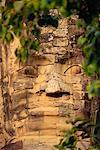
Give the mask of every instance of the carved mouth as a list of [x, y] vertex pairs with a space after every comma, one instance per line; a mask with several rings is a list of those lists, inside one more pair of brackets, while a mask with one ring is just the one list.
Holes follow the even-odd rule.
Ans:
[[56, 92], [54, 93], [47, 93], [46, 96], [57, 98], [59, 97], [71, 95], [70, 94], [69, 92]]

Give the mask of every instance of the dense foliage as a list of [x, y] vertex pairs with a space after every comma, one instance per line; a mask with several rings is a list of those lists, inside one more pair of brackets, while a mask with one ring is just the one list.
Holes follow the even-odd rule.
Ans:
[[[91, 123], [91, 121], [84, 119], [77, 118], [76, 120], [72, 122], [73, 126], [70, 130], [66, 131], [64, 135], [64, 138], [61, 139], [58, 145], [55, 145], [56, 148], [60, 150], [66, 150], [66, 148], [70, 149], [71, 150], [79, 149], [79, 146], [81, 147], [80, 149], [87, 149], [88, 146], [88, 150], [99, 150], [100, 148], [100, 144], [97, 139], [97, 135], [96, 134], [92, 135], [90, 131], [90, 127], [94, 128], [97, 127], [97, 129], [100, 128], [100, 125], [95, 125]], [[91, 145], [89, 141], [91, 140], [89, 140], [91, 136], [93, 137], [95, 142], [96, 142], [95, 146]], [[87, 145], [85, 139], [88, 139]]]

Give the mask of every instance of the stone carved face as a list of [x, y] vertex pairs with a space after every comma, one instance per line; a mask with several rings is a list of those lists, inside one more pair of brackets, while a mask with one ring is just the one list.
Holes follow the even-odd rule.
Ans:
[[[31, 54], [29, 59], [25, 65], [21, 64], [15, 68], [16, 63], [13, 65], [12, 60], [9, 60], [10, 64], [12, 64], [9, 68], [13, 68], [13, 74], [12, 81], [10, 85], [13, 89], [11, 95], [11, 105], [9, 108], [12, 113], [11, 122], [12, 120], [12, 126], [15, 130], [18, 136], [28, 135], [28, 133], [32, 134], [38, 137], [37, 142], [45, 142], [50, 143], [50, 142], [56, 144], [60, 136], [58, 135], [62, 135], [62, 130], [65, 130], [71, 128], [71, 123], [67, 124], [65, 123], [66, 119], [67, 121], [74, 120], [75, 116], [82, 115], [82, 110], [84, 106], [84, 103], [82, 99], [82, 95], [83, 93], [81, 81], [82, 81], [82, 70], [79, 64], [80, 64], [82, 59], [82, 54], [76, 46], [74, 41], [72, 44], [69, 40], [70, 33], [68, 31], [68, 21], [64, 19], [60, 19], [59, 25], [57, 29], [50, 27], [41, 28], [41, 49], [39, 53], [30, 52]], [[70, 27], [70, 30], [76, 27], [72, 24]], [[47, 138], [43, 141], [43, 137], [44, 137], [48, 137], [48, 141]], [[50, 138], [53, 135], [52, 142]], [[78, 32], [76, 29], [73, 31]], [[8, 76], [11, 76], [10, 72]], [[67, 67], [69, 69], [66, 71]]]

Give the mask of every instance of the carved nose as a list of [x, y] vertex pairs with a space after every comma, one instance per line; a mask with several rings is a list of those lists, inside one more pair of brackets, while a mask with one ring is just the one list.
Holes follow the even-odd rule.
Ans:
[[45, 91], [48, 96], [56, 97], [60, 97], [64, 94], [65, 94], [69, 95], [70, 91], [70, 87], [61, 80], [57, 79], [52, 79], [48, 81]]

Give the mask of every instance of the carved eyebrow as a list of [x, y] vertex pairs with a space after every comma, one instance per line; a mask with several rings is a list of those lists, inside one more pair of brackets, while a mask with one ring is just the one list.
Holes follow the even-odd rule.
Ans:
[[71, 68], [75, 66], [78, 66], [82, 68], [83, 69], [85, 69], [81, 66], [83, 65], [78, 64], [74, 64], [70, 66], [64, 71], [64, 74]]

